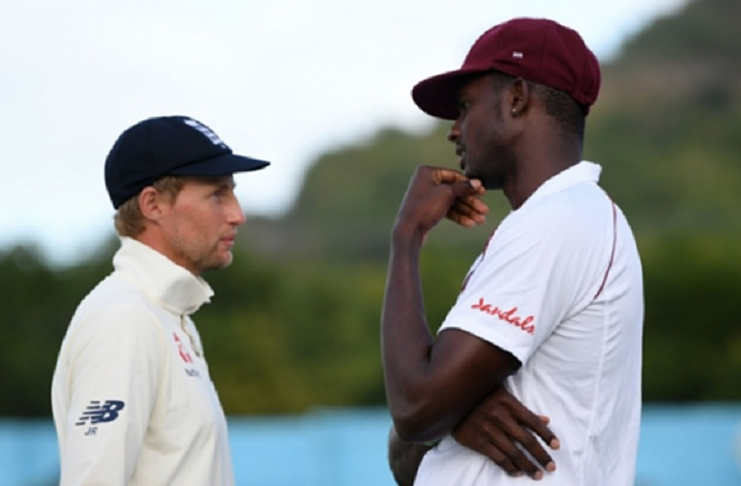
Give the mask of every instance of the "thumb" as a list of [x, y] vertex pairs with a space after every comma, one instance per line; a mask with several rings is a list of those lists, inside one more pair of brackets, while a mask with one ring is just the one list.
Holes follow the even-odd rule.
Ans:
[[474, 179], [469, 180], [459, 181], [452, 185], [452, 189], [454, 194], [457, 198], [465, 196], [479, 192], [481, 188], [481, 181]]

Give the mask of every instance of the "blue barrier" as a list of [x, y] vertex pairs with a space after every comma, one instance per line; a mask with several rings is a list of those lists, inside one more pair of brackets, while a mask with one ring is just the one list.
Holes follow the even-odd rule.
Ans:
[[[237, 485], [284, 486], [395, 486], [386, 464], [386, 442], [390, 419], [385, 409], [325, 409], [299, 416], [229, 417], [229, 426]], [[636, 486], [741, 486], [741, 405], [702, 404], [698, 405], [667, 406], [649, 405], [644, 406]], [[49, 486], [57, 484], [59, 467], [56, 438], [51, 420], [24, 421], [7, 419], [0, 420], [0, 486]]]

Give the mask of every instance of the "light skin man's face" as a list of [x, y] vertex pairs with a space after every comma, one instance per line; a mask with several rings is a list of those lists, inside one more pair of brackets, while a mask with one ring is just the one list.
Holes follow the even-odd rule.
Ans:
[[237, 231], [237, 227], [245, 223], [246, 219], [234, 192], [235, 184], [232, 176], [209, 178], [188, 178], [175, 200], [165, 206], [165, 213], [160, 222], [164, 238], [163, 253], [176, 263], [198, 276], [209, 270], [224, 268], [232, 262], [232, 251]]

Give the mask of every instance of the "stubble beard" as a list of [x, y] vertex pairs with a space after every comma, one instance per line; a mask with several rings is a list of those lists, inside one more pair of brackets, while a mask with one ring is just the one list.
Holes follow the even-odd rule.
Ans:
[[225, 253], [222, 259], [221, 254], [218, 250], [218, 242], [216, 247], [211, 249], [213, 251], [205, 252], [201, 255], [201, 258], [194, 262], [198, 267], [201, 273], [207, 272], [209, 271], [222, 269], [227, 267], [233, 262], [233, 255], [230, 250]]
[[178, 240], [174, 246], [176, 252], [185, 263], [186, 261], [191, 271], [196, 275], [200, 275], [205, 272], [226, 268], [233, 262], [233, 255], [230, 250], [226, 252], [226, 256], [222, 258], [218, 248], [219, 244], [218, 240], [214, 245], [207, 248], [199, 248], [195, 245]]
[[488, 151], [479, 158], [479, 163], [473, 164], [467, 168], [465, 175], [470, 179], [477, 179], [481, 181], [485, 189], [490, 190], [499, 190], [503, 188], [507, 180], [514, 176], [516, 167], [516, 159], [511, 149], [507, 147], [498, 146]]

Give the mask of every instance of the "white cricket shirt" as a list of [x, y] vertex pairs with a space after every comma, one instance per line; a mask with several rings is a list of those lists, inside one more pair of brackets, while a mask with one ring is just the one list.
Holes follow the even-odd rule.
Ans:
[[[643, 306], [642, 271], [634, 236], [622, 212], [597, 184], [601, 168], [590, 162], [580, 162], [546, 181], [524, 204], [504, 219], [471, 269], [459, 296], [440, 329], [462, 329], [511, 353], [523, 364], [517, 373], [506, 379], [506, 387], [533, 412], [551, 417], [550, 427], [561, 441], [561, 450], [550, 452], [558, 467], [538, 484], [566, 486], [633, 486], [641, 410], [641, 369]], [[510, 477], [486, 457], [465, 448], [449, 436], [423, 458], [415, 485], [497, 486], [526, 484], [531, 479]]]
[[114, 272], [101, 282], [79, 305], [62, 344], [52, 382], [52, 403], [61, 459], [61, 485], [103, 484], [108, 485], [147, 485], [232, 486], [234, 481], [225, 417], [204, 358], [199, 335], [189, 315], [210, 299], [213, 292], [205, 282], [151, 248], [133, 239], [122, 237], [122, 246], [113, 258]]

